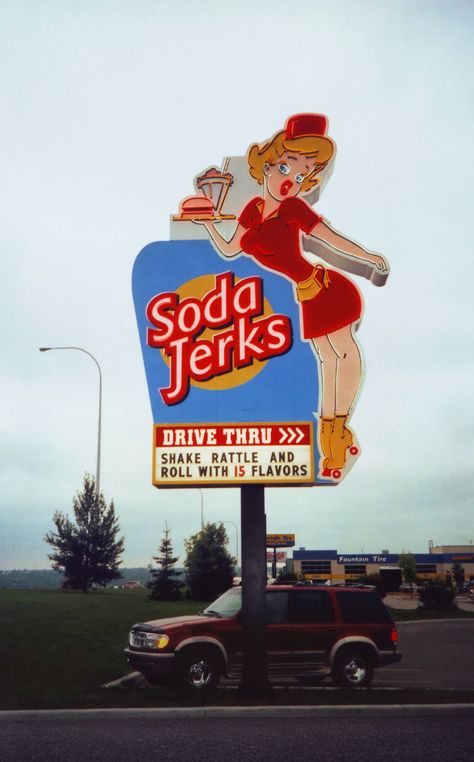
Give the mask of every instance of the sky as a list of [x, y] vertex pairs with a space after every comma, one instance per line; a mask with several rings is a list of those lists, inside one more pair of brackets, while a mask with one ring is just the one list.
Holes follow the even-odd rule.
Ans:
[[78, 351], [38, 353], [39, 346], [79, 346], [94, 354], [103, 372], [103, 398], [101, 488], [107, 500], [113, 499], [125, 542], [124, 566], [146, 566], [155, 554], [167, 522], [176, 554], [184, 557], [184, 539], [200, 530], [201, 503], [205, 521], [226, 521], [232, 553], [239, 539], [240, 499], [239, 489], [158, 490], [151, 485], [151, 413], [130, 287], [132, 263], [146, 243], [169, 239], [169, 217], [192, 188], [194, 174], [225, 156], [244, 154], [249, 144], [272, 136], [294, 112], [326, 113], [338, 150], [334, 172], [316, 207], [334, 227], [388, 257], [392, 271], [384, 289], [357, 278], [366, 306], [360, 334], [367, 376], [352, 422], [364, 451], [343, 483], [334, 488], [266, 488], [267, 532], [296, 534], [296, 546], [345, 552], [427, 552], [429, 542], [454, 545], [474, 542], [474, 401], [472, 209], [472, 31], [473, 2], [426, 0], [242, 0], [238, 3], [131, 0], [41, 0], [0, 0], [0, 245], [2, 278], [0, 364], [0, 568], [48, 568], [48, 547], [43, 540], [56, 509], [72, 514], [72, 500], [86, 472], [95, 473], [99, 374], [91, 358]]

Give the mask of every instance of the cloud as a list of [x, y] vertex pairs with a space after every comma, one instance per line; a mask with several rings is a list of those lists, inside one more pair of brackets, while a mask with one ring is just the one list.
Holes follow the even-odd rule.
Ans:
[[[104, 378], [102, 485], [107, 496], [114, 497], [127, 542], [127, 564], [148, 560], [168, 518], [176, 547], [200, 525], [200, 499], [197, 490], [160, 492], [150, 487], [150, 413], [130, 293], [130, 274], [134, 257], [147, 242], [168, 238], [168, 217], [192, 188], [192, 178], [200, 169], [273, 134], [291, 112], [310, 110], [327, 112], [338, 147], [337, 167], [317, 207], [337, 228], [388, 256], [393, 270], [384, 290], [359, 282], [367, 306], [359, 335], [366, 360], [366, 380], [353, 420], [364, 451], [345, 483], [333, 489], [267, 489], [268, 531], [297, 531], [298, 542], [309, 547], [335, 547], [346, 552], [385, 547], [423, 549], [430, 534], [449, 543], [463, 542], [472, 510], [473, 366], [471, 358], [473, 316], [470, 205], [473, 107], [466, 95], [472, 83], [471, 50], [472, 4], [413, 3], [408, 17], [406, 3], [340, 2], [332, 4], [294, 0], [290, 10], [286, 2], [241, 3], [238, 9], [213, 2], [192, 6], [180, 3], [103, 4], [99, 14], [94, 4], [3, 4], [0, 15], [3, 73], [0, 94], [5, 107], [0, 139], [2, 174], [0, 180], [2, 277], [0, 389], [3, 404], [0, 440], [1, 538], [0, 566], [45, 565], [43, 537], [55, 508], [68, 509], [86, 471], [95, 471], [97, 416], [97, 375], [91, 360], [77, 352], [38, 354], [39, 345], [81, 345], [99, 359]], [[238, 490], [205, 490], [205, 516], [239, 522]]]

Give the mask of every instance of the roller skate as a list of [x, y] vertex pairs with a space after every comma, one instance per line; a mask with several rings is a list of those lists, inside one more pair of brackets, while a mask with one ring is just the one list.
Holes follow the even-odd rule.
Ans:
[[323, 475], [328, 468], [328, 465], [331, 459], [331, 440], [334, 418], [322, 417], [319, 420], [319, 439], [320, 451], [322, 455], [321, 461], [322, 459], [321, 471]]
[[349, 456], [355, 457], [360, 451], [358, 446], [355, 442], [353, 432], [346, 426], [347, 416], [344, 415], [334, 416], [330, 438], [330, 448], [331, 456], [323, 461], [322, 477], [338, 480], [342, 478], [343, 469], [347, 468]]

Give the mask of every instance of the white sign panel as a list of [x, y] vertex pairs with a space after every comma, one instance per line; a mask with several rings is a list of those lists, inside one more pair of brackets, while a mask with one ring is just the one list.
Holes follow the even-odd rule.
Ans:
[[311, 422], [259, 423], [246, 424], [158, 425], [154, 426], [154, 448], [153, 483], [160, 487], [195, 483], [199, 484], [214, 483], [231, 484], [258, 483], [263, 480], [279, 484], [308, 484], [314, 480], [313, 464], [314, 460], [313, 427]]

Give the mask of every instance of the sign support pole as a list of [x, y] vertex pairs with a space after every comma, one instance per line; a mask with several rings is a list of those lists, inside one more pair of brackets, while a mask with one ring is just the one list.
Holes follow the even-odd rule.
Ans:
[[243, 660], [242, 681], [240, 687], [241, 695], [251, 697], [269, 695], [272, 691], [268, 678], [267, 666], [266, 635], [266, 526], [264, 485], [246, 485], [241, 487], [241, 538], [242, 560], [242, 620]]

